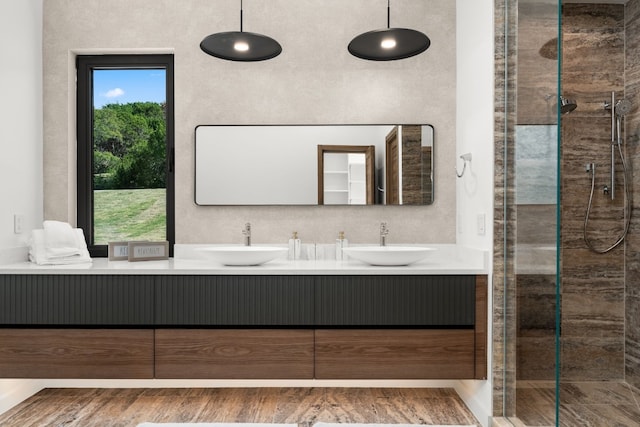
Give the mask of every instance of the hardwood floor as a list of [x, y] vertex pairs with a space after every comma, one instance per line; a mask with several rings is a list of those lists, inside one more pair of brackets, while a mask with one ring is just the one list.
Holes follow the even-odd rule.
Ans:
[[436, 424], [480, 424], [453, 389], [351, 388], [247, 388], [225, 389], [202, 388], [198, 389], [45, 389], [0, 416], [0, 426], [6, 427], [83, 426], [134, 426], [142, 422], [235, 422], [296, 423], [303, 427], [308, 427], [317, 422], [366, 423], [399, 423], [431, 425]]

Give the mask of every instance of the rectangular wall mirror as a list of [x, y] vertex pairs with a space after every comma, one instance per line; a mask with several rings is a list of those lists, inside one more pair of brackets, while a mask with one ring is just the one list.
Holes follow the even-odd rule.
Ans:
[[433, 168], [434, 130], [431, 125], [395, 125], [202, 125], [195, 128], [195, 203], [199, 205], [395, 205], [424, 205], [433, 203]]

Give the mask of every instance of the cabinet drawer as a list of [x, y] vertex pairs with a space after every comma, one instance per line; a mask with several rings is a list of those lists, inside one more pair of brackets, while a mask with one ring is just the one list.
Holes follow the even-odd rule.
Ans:
[[158, 329], [155, 336], [156, 350], [156, 378], [259, 379], [313, 379], [313, 330], [236, 329]]
[[75, 329], [0, 329], [0, 377], [11, 378], [153, 378], [153, 330]]
[[316, 345], [315, 374], [317, 379], [474, 379], [474, 329], [452, 330], [396, 330], [380, 329], [378, 330], [316, 330]]
[[303, 327], [313, 325], [313, 296], [314, 276], [203, 276], [167, 275], [156, 277], [155, 300], [155, 322], [156, 326], [175, 327], [201, 326], [230, 327]]
[[320, 327], [393, 327], [398, 329], [416, 327], [472, 327], [475, 321], [475, 302], [476, 276], [366, 276], [318, 276], [315, 292], [315, 326]]
[[141, 327], [153, 324], [154, 318], [153, 306], [154, 284], [154, 277], [131, 275], [0, 275], [0, 325], [19, 327], [34, 325], [52, 327], [66, 326], [75, 327], [98, 326], [108, 327], [129, 326]]

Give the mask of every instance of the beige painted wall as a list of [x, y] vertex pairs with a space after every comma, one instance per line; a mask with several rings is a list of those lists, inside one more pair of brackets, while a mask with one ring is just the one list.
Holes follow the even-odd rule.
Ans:
[[[369, 62], [352, 57], [345, 48], [352, 37], [362, 32], [386, 26], [386, 3], [367, 0], [249, 0], [244, 2], [244, 30], [270, 35], [283, 45], [283, 53], [273, 60], [257, 63], [233, 63], [208, 56], [199, 49], [200, 39], [213, 32], [239, 30], [239, 1], [231, 0], [49, 0], [44, 1], [44, 218], [75, 222], [75, 107], [74, 60], [76, 54], [163, 52], [175, 53], [176, 193], [176, 243], [241, 243], [241, 228], [246, 221], [252, 222], [254, 242], [285, 242], [292, 230], [298, 230], [303, 241], [332, 242], [339, 230], [345, 230], [351, 242], [376, 242], [379, 221], [389, 221], [390, 242], [455, 242], [456, 205], [454, 168], [456, 143], [455, 126], [456, 73], [455, 2], [448, 0], [397, 0], [392, 3], [391, 26], [421, 29], [432, 39], [431, 48], [422, 55], [401, 61]], [[432, 123], [436, 133], [435, 162], [436, 185], [434, 205], [422, 207], [201, 207], [194, 205], [194, 128], [200, 124], [276, 124], [391, 123]]]

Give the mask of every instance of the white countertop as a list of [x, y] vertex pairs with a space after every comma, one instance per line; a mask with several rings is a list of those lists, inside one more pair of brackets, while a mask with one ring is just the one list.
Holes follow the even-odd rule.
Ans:
[[259, 266], [225, 266], [210, 260], [189, 258], [192, 249], [204, 245], [176, 245], [177, 257], [168, 260], [131, 262], [125, 261], [110, 261], [105, 258], [94, 258], [91, 264], [51, 266], [41, 266], [26, 261], [22, 262], [0, 265], [0, 274], [93, 274], [188, 275], [421, 275], [488, 274], [488, 252], [459, 246], [453, 244], [445, 245], [429, 244], [425, 245], [436, 249], [424, 260], [407, 266], [371, 266], [358, 261], [314, 260], [301, 260], [291, 261], [284, 259], [277, 259]]

